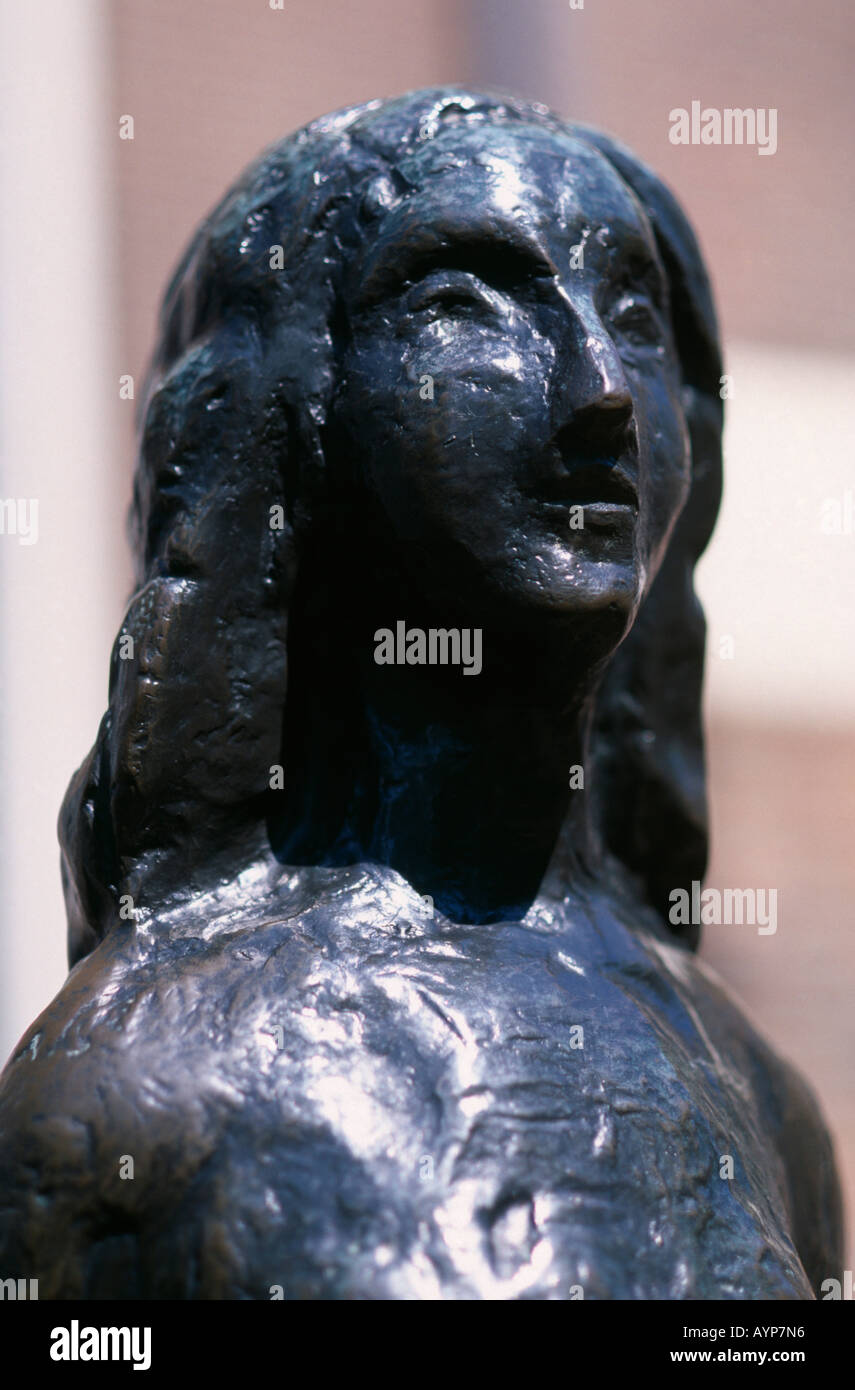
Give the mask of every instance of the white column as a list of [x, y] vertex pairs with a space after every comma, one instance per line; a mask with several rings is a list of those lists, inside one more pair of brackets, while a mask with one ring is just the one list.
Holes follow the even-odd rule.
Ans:
[[5, 524], [0, 540], [0, 1052], [3, 1060], [21, 1033], [50, 1000], [65, 976], [65, 933], [56, 832], [57, 812], [69, 777], [90, 748], [105, 704], [109, 650], [127, 593], [129, 569], [122, 525], [131, 462], [117, 446], [120, 404], [114, 326], [110, 169], [118, 139], [118, 120], [108, 82], [109, 27], [106, 7], [98, 0], [3, 0], [0, 12], [0, 176], [4, 206], [0, 234], [0, 500], [23, 500], [28, 522], [36, 501], [38, 536], [33, 544], [10, 532], [9, 507], [0, 510]]

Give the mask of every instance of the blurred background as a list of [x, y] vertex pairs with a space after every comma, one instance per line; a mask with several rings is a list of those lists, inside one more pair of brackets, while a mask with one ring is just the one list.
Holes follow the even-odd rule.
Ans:
[[[141, 382], [165, 280], [195, 225], [259, 148], [329, 109], [438, 82], [474, 83], [546, 102], [625, 141], [669, 181], [699, 233], [717, 291], [729, 378], [725, 499], [716, 534], [698, 575], [709, 623], [707, 701], [713, 845], [709, 882], [713, 886], [778, 888], [778, 931], [762, 937], [750, 926], [707, 927], [702, 953], [725, 977], [770, 1040], [812, 1080], [834, 1132], [852, 1220], [855, 1215], [855, 939], [855, 515], [853, 254], [849, 243], [855, 212], [855, 17], [847, 0], [586, 0], [303, 0], [112, 0], [3, 0], [0, 12], [0, 498], [38, 499], [38, 542], [0, 534], [0, 1052], [4, 1057], [65, 978], [65, 932], [54, 821], [68, 780], [90, 747], [106, 703], [108, 657], [131, 586], [124, 520], [130, 494], [135, 401], [120, 399], [119, 377]], [[704, 106], [778, 110], [778, 149], [769, 157], [750, 146], [675, 146], [668, 141], [671, 109]], [[119, 138], [125, 116], [133, 116], [133, 139]]]

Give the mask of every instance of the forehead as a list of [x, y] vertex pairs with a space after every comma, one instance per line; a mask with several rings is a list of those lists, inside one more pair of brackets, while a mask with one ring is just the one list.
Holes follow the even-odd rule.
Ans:
[[576, 240], [581, 230], [600, 232], [603, 243], [618, 247], [624, 240], [652, 243], [650, 224], [634, 195], [605, 157], [583, 139], [530, 126], [488, 125], [467, 127], [461, 123], [420, 144], [399, 169], [414, 190], [390, 211], [382, 226], [382, 240], [388, 244], [412, 234], [414, 228], [432, 227], [453, 234], [488, 237], [509, 224], [535, 235], [546, 245]]

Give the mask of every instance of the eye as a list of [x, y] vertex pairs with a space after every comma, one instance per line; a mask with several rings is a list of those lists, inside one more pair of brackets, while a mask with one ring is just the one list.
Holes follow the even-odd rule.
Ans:
[[644, 291], [632, 290], [621, 294], [608, 311], [608, 322], [619, 336], [638, 346], [657, 348], [664, 347], [665, 335], [663, 322], [659, 311]]
[[439, 272], [429, 276], [411, 290], [407, 298], [407, 307], [411, 313], [423, 316], [429, 321], [445, 318], [466, 318], [480, 312], [488, 312], [493, 308], [491, 292], [473, 274], [457, 272]]

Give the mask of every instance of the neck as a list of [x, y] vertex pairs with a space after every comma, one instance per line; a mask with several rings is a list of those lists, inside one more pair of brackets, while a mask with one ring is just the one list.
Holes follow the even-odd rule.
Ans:
[[[290, 640], [292, 674], [286, 723], [284, 808], [271, 818], [271, 839], [280, 860], [290, 864], [376, 861], [395, 869], [453, 921], [484, 922], [521, 918], [543, 890], [552, 896], [571, 889], [573, 878], [589, 875], [600, 856], [586, 786], [579, 786], [593, 704], [594, 674], [575, 670], [566, 631], [537, 639], [482, 630], [482, 670], [465, 675], [466, 665], [377, 664], [377, 632], [405, 620], [408, 634], [455, 626], [446, 607], [444, 623], [401, 584], [382, 591], [399, 595], [391, 605], [363, 592], [351, 609], [352, 618], [323, 633], [313, 604], [295, 605]], [[394, 655], [419, 657], [419, 641], [399, 642]]]

